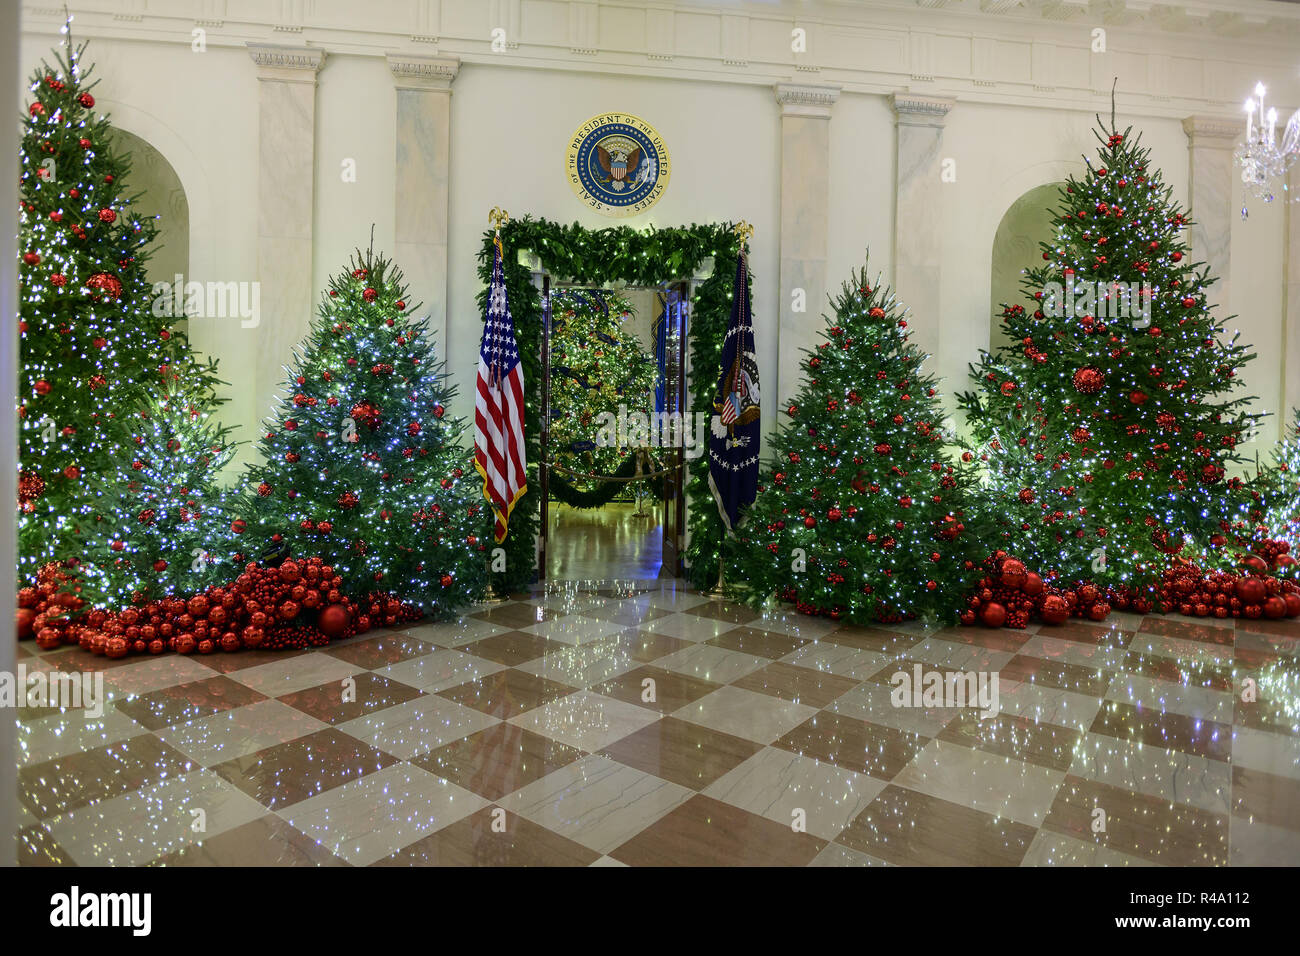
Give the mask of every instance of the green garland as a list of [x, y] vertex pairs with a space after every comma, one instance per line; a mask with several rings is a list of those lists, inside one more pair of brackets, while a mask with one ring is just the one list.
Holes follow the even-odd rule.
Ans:
[[[603, 481], [590, 491], [579, 490], [559, 471], [552, 469], [549, 476], [549, 490], [553, 497], [572, 507], [580, 509], [598, 508], [610, 502], [624, 490], [625, 483], [621, 481]], [[636, 474], [636, 454], [631, 452], [611, 475], [604, 476], [615, 479], [628, 479]]]
[[[528, 268], [517, 261], [520, 249], [534, 252], [547, 272], [579, 284], [601, 286], [621, 281], [631, 285], [654, 286], [668, 278], [691, 276], [710, 255], [715, 260], [712, 274], [697, 287], [690, 317], [691, 374], [688, 383], [691, 411], [709, 410], [718, 373], [722, 342], [729, 317], [738, 240], [731, 223], [698, 225], [660, 230], [650, 226], [644, 232], [624, 225], [592, 231], [576, 223], [565, 225], [528, 216], [505, 223], [500, 232], [504, 250], [503, 268], [525, 379], [525, 434], [529, 487], [513, 509], [506, 543], [506, 572], [493, 575], [493, 585], [502, 593], [525, 591], [532, 582], [535, 566], [535, 537], [540, 526], [537, 464], [539, 460], [542, 310], [540, 292], [533, 286]], [[688, 487], [690, 543], [686, 552], [690, 582], [699, 589], [714, 583], [725, 543], [725, 531], [707, 484], [707, 455], [690, 462]], [[479, 258], [480, 281], [479, 312], [483, 316], [493, 260], [492, 231], [485, 232]]]

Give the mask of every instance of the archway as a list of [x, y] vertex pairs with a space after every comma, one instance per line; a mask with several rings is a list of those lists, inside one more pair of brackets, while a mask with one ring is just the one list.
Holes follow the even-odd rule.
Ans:
[[115, 127], [110, 131], [110, 144], [114, 152], [125, 155], [130, 161], [129, 185], [133, 208], [142, 218], [153, 217], [157, 219], [157, 237], [146, 265], [146, 271], [151, 281], [172, 283], [176, 274], [188, 275], [190, 260], [190, 217], [189, 200], [178, 174], [161, 152], [144, 139], [128, 131]]
[[1000, 315], [1003, 304], [1024, 304], [1023, 271], [1042, 255], [1038, 244], [1051, 238], [1051, 207], [1056, 203], [1064, 183], [1046, 183], [1029, 189], [1013, 202], [1002, 217], [995, 233], [991, 256], [989, 321], [990, 325], [989, 345], [991, 352], [1009, 343], [1002, 326]]

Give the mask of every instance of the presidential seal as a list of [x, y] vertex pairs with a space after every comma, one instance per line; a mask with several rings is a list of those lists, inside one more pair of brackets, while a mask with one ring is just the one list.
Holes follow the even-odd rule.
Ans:
[[669, 181], [670, 161], [666, 145], [655, 129], [639, 117], [622, 113], [606, 113], [593, 117], [581, 125], [571, 138], [566, 159], [566, 173], [576, 195], [591, 208], [605, 215], [619, 217], [637, 215], [650, 209], [661, 197]]

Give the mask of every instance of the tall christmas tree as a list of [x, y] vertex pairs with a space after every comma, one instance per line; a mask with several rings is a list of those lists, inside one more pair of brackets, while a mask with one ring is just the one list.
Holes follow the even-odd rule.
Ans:
[[230, 529], [229, 494], [216, 483], [215, 476], [229, 461], [234, 451], [227, 428], [214, 424], [200, 407], [188, 402], [185, 396], [161, 392], [144, 407], [119, 421], [125, 434], [122, 449], [109, 454], [114, 469], [97, 477], [101, 488], [99, 514], [82, 524], [82, 551], [77, 583], [79, 596], [94, 607], [118, 609], [172, 595], [189, 596], [238, 573], [228, 560], [236, 539]]
[[214, 400], [215, 366], [197, 361], [171, 315], [155, 315], [144, 266], [156, 229], [152, 221], [135, 216], [124, 190], [130, 162], [111, 149], [108, 117], [95, 113], [91, 69], [83, 65], [84, 44], [74, 47], [65, 26], [65, 40], [52, 65], [45, 63], [33, 75], [20, 152], [19, 279], [21, 354], [19, 390], [19, 578], [31, 578], [46, 561], [80, 556], [83, 525], [115, 502], [100, 500], [105, 478], [114, 472], [114, 456], [125, 433], [119, 422], [147, 403], [158, 388], [183, 396], [186, 404], [210, 405]]
[[606, 291], [571, 290], [552, 296], [550, 442], [556, 462], [580, 474], [563, 476], [580, 493], [602, 491], [605, 483], [584, 476], [617, 474], [633, 449], [608, 440], [619, 415], [649, 415], [655, 382], [655, 363], [628, 325], [633, 316], [631, 305], [622, 296]]
[[1213, 316], [1207, 296], [1213, 280], [1204, 264], [1191, 261], [1183, 233], [1192, 224], [1131, 130], [1106, 129], [1100, 122], [1098, 157], [1081, 179], [1071, 178], [1061, 191], [1061, 204], [1054, 214], [1054, 240], [1042, 244], [1042, 264], [1025, 272], [1026, 305], [1006, 305], [1001, 316], [1010, 344], [985, 354], [971, 371], [976, 389], [959, 396], [977, 447], [971, 452], [986, 461], [989, 513], [1002, 519], [1000, 544], [1046, 571], [1121, 587], [1149, 584], [1183, 547], [1207, 545], [1229, 513], [1227, 467], [1241, 459], [1236, 449], [1256, 420], [1245, 409], [1251, 398], [1237, 395], [1239, 370], [1253, 355]]
[[349, 269], [333, 277], [305, 340], [295, 353], [284, 397], [259, 444], [264, 462], [250, 469], [244, 480], [244, 512], [234, 523], [246, 557], [287, 550], [295, 557], [321, 556], [343, 580], [343, 591], [355, 595], [382, 590], [433, 615], [444, 615], [482, 595], [487, 577], [485, 542], [490, 529], [463, 437], [464, 423], [444, 413], [455, 391], [445, 383], [428, 338], [427, 321], [415, 318], [400, 271], [381, 255], [357, 252]]
[[923, 353], [910, 341], [907, 320], [890, 290], [868, 283], [865, 268], [842, 287], [820, 345], [806, 352], [805, 378], [797, 397], [785, 405], [789, 425], [773, 438], [774, 463], [766, 469], [759, 493], [737, 533], [736, 565], [725, 577], [743, 584], [753, 604], [775, 595], [805, 611], [861, 623], [921, 618], [951, 621], [967, 587], [973, 560], [983, 557], [964, 527], [975, 469], [950, 457], [951, 447], [942, 433], [943, 413], [933, 377], [922, 372]]

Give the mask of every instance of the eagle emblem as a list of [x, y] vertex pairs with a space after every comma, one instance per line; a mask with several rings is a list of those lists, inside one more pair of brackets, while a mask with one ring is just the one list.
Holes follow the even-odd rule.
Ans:
[[594, 117], [583, 124], [571, 139], [566, 161], [570, 182], [575, 192], [589, 207], [608, 215], [633, 215], [645, 211], [659, 199], [667, 184], [671, 169], [668, 152], [661, 136], [646, 122], [630, 114], [608, 113]]

